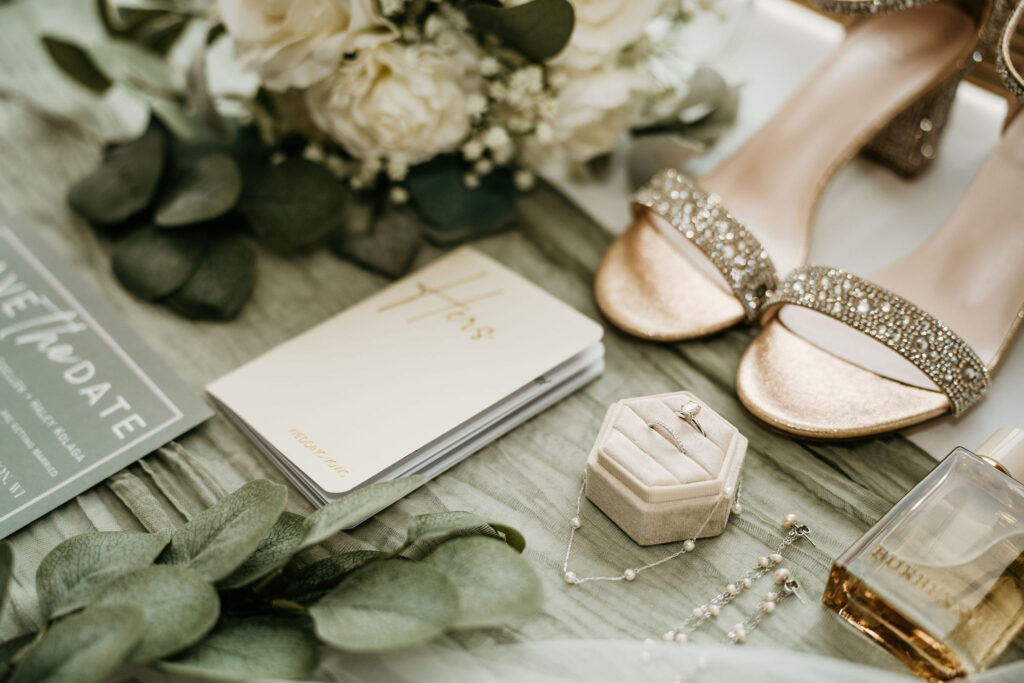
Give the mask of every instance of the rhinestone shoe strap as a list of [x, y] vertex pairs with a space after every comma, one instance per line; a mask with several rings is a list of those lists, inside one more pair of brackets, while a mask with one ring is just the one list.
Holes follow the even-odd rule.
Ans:
[[954, 414], [961, 414], [981, 397], [990, 384], [988, 368], [975, 351], [958, 335], [940, 321], [903, 298], [875, 284], [838, 269], [818, 266], [806, 266], [796, 270], [769, 295], [762, 314], [767, 315], [782, 305], [791, 304], [811, 309], [840, 321], [884, 344], [908, 360], [928, 376], [950, 400]]
[[1018, 5], [1011, 15], [1002, 35], [996, 58], [996, 68], [1007, 90], [1020, 101], [1024, 102], [1024, 78], [1013, 63], [1011, 49], [1011, 40], [1024, 18], [1024, 1]]
[[906, 10], [933, 2], [938, 0], [812, 0], [811, 4], [821, 11], [835, 15], [852, 15], [881, 14]]
[[722, 206], [718, 197], [703, 191], [691, 180], [677, 171], [669, 169], [658, 172], [646, 185], [636, 192], [633, 198], [634, 209], [638, 211], [646, 209], [660, 215], [701, 251], [722, 275], [744, 307], [745, 316], [749, 323], [755, 321], [766, 294], [777, 282], [776, 270], [762, 244], [732, 215]]

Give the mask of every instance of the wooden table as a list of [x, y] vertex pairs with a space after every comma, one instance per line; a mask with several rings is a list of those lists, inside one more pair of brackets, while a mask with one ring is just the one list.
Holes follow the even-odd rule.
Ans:
[[[603, 377], [485, 449], [331, 545], [399, 540], [409, 515], [444, 509], [466, 509], [521, 529], [528, 542], [526, 557], [541, 575], [547, 598], [542, 615], [499, 629], [462, 633], [445, 640], [455, 646], [562, 638], [654, 638], [741, 573], [780, 539], [779, 519], [793, 511], [812, 528], [817, 547], [801, 542], [791, 548], [787, 562], [812, 598], [821, 594], [831, 561], [933, 467], [932, 460], [903, 438], [894, 436], [844, 444], [808, 444], [774, 433], [747, 414], [735, 397], [732, 375], [751, 332], [739, 328], [703, 341], [666, 345], [637, 341], [606, 327], [607, 370]], [[198, 392], [207, 382], [367, 296], [387, 283], [321, 249], [290, 257], [262, 251], [255, 298], [237, 319], [228, 323], [196, 323], [179, 318], [166, 309], [135, 300], [117, 284], [109, 268], [109, 243], [70, 213], [63, 199], [69, 184], [92, 169], [99, 159], [100, 140], [45, 120], [10, 101], [14, 91], [77, 121], [82, 128], [109, 134], [125, 128], [118, 111], [126, 100], [115, 96], [102, 103], [64, 80], [49, 64], [35, 36], [42, 26], [86, 39], [98, 33], [88, 16], [92, 3], [18, 0], [0, 7], [0, 117], [0, 214], [24, 215], [105, 296], [143, 338]], [[744, 512], [721, 537], [699, 542], [696, 552], [649, 572], [632, 584], [565, 586], [560, 577], [568, 527], [585, 459], [608, 404], [620, 398], [681, 389], [696, 392], [751, 439], [744, 477]], [[40, 626], [33, 591], [34, 571], [43, 555], [63, 538], [94, 529], [153, 528], [180, 523], [221, 495], [254, 478], [284, 479], [220, 414], [173, 445], [151, 455], [13, 536], [16, 555], [15, 583], [0, 624], [3, 639]], [[601, 319], [591, 297], [591, 276], [610, 237], [558, 193], [543, 185], [520, 202], [522, 229], [478, 242], [478, 247], [595, 319]], [[809, 606], [780, 609], [751, 640], [900, 670], [900, 665], [814, 601]], [[660, 558], [667, 548], [639, 548], [588, 503], [576, 561], [582, 573], [616, 571]], [[288, 508], [305, 513], [310, 506], [293, 490]], [[1003, 661], [1024, 658], [1020, 640]], [[425, 262], [439, 253], [431, 248], [420, 256]], [[266, 387], [266, 400], [274, 401], [274, 387]], [[446, 387], [438, 387], [436, 400], [444, 400]]]

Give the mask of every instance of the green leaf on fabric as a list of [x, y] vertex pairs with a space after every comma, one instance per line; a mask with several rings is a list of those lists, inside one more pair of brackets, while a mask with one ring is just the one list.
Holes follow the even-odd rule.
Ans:
[[501, 539], [497, 531], [489, 524], [474, 513], [462, 511], [448, 511], [421, 515], [411, 518], [408, 528], [406, 543], [408, 547], [403, 550], [402, 555], [414, 559], [420, 559], [449, 539], [463, 536], [480, 535]]
[[574, 28], [575, 18], [573, 7], [568, 0], [533, 0], [520, 5], [505, 7], [481, 3], [472, 4], [466, 11], [466, 16], [473, 28], [480, 32], [495, 35], [506, 46], [513, 49], [534, 62], [542, 62], [558, 54], [568, 42]]
[[490, 526], [500, 533], [503, 536], [505, 543], [521, 554], [525, 549], [526, 543], [525, 537], [515, 528], [502, 524], [490, 522]]
[[463, 177], [467, 169], [457, 155], [443, 155], [412, 169], [407, 179], [407, 185], [415, 207], [430, 223], [426, 230], [427, 237], [436, 242], [445, 245], [498, 232], [511, 226], [516, 216], [515, 209], [516, 189], [510, 172], [506, 169], [498, 169], [482, 177], [479, 186], [473, 189], [466, 187]]
[[296, 679], [308, 677], [316, 665], [319, 645], [315, 636], [303, 620], [277, 616], [257, 616], [241, 619], [225, 619], [199, 643], [172, 659], [158, 664], [160, 668], [176, 673], [207, 678], [234, 680], [273, 679]]
[[5, 541], [0, 542], [0, 607], [1, 609], [6, 596], [13, 573], [13, 550], [9, 542]]
[[275, 166], [252, 165], [244, 168], [244, 187], [239, 205], [239, 209], [260, 241], [275, 249], [290, 250], [309, 246], [323, 239], [340, 227], [348, 194], [344, 185], [321, 165], [299, 158], [291, 158]]
[[75, 44], [59, 38], [44, 35], [41, 40], [50, 58], [61, 71], [81, 85], [98, 94], [102, 94], [112, 85], [112, 81], [99, 69], [86, 50]]
[[201, 639], [216, 624], [220, 610], [219, 598], [213, 587], [200, 573], [183, 567], [155, 565], [122, 575], [108, 582], [97, 598], [96, 605], [137, 605], [143, 612], [142, 637], [129, 656], [133, 661], [144, 662], [165, 657], [180, 651]]
[[305, 517], [286, 511], [281, 514], [252, 554], [236, 569], [228, 576], [217, 583], [218, 588], [232, 589], [247, 585], [261, 578], [286, 563], [297, 551], [306, 535]]
[[69, 192], [69, 203], [79, 213], [92, 223], [100, 225], [110, 225], [123, 222], [146, 208], [153, 199], [164, 171], [167, 155], [167, 134], [163, 125], [152, 119], [147, 129], [139, 138], [110, 148], [100, 166], [91, 174], [74, 185]]
[[139, 532], [113, 531], [88, 533], [72, 537], [62, 542], [46, 555], [36, 571], [36, 589], [41, 611], [45, 618], [53, 619], [91, 603], [109, 581], [118, 576], [151, 565], [170, 540], [165, 536]]
[[458, 616], [458, 594], [455, 587], [441, 572], [423, 563], [394, 559], [371, 564], [352, 575], [310, 608], [316, 631], [323, 641], [338, 648], [354, 651], [376, 651], [407, 646], [440, 635]]
[[170, 542], [158, 560], [162, 563], [187, 567], [197, 571], [213, 582], [229, 575], [254, 552], [283, 511], [287, 490], [284, 486], [265, 480], [255, 480], [244, 485], [199, 514], [172, 534]]
[[233, 318], [251, 297], [255, 283], [256, 251], [252, 243], [246, 238], [236, 235], [210, 236], [198, 266], [187, 282], [167, 299], [170, 306], [180, 314], [193, 319], [226, 320]]
[[94, 606], [56, 622], [15, 667], [10, 683], [90, 683], [107, 680], [108, 675], [124, 661], [139, 641], [144, 617], [141, 608], [133, 605]]
[[233, 208], [238, 201], [242, 191], [242, 177], [236, 161], [226, 154], [215, 153], [203, 156], [176, 171], [158, 201], [154, 220], [157, 225], [163, 227], [175, 227], [203, 222], [219, 217]]
[[192, 233], [173, 232], [146, 227], [132, 233], [117, 243], [113, 250], [112, 263], [114, 273], [123, 286], [133, 294], [145, 300], [154, 300], [162, 298], [181, 288], [195, 272], [205, 252], [206, 238]]
[[275, 593], [284, 592], [299, 602], [306, 603], [317, 600], [327, 592], [346, 575], [374, 560], [386, 554], [376, 550], [357, 550], [343, 553], [318, 560], [284, 576], [270, 588]]
[[402, 498], [426, 482], [426, 477], [416, 475], [399, 479], [369, 485], [346, 494], [341, 498], [320, 508], [307, 517], [306, 522], [307, 533], [300, 548], [306, 548], [321, 542], [338, 532], [361, 522]]
[[459, 598], [459, 612], [453, 626], [460, 628], [491, 626], [532, 615], [540, 609], [543, 595], [540, 582], [535, 572], [519, 553], [504, 543], [494, 539], [476, 536], [451, 539], [439, 547], [421, 562], [432, 567], [444, 575], [457, 590]]
[[0, 671], [4, 671], [9, 665], [11, 659], [37, 637], [37, 633], [24, 633], [0, 644]]

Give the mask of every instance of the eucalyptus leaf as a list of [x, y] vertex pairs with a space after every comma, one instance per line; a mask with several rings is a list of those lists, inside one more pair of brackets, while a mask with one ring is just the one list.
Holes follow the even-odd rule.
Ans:
[[85, 49], [71, 42], [52, 36], [43, 35], [42, 40], [43, 44], [49, 56], [59, 69], [78, 83], [98, 94], [102, 94], [112, 85], [112, 81], [99, 69]]
[[24, 656], [14, 669], [11, 683], [90, 683], [106, 680], [108, 675], [123, 662], [139, 641], [144, 617], [140, 607], [132, 605], [94, 606], [56, 622]]
[[346, 494], [341, 498], [322, 507], [312, 513], [306, 520], [306, 535], [300, 548], [306, 548], [321, 542], [340, 531], [358, 524], [407, 495], [427, 481], [423, 476], [416, 475], [399, 479], [369, 485]]
[[204, 222], [220, 216], [233, 208], [238, 201], [242, 191], [242, 178], [237, 163], [228, 154], [214, 153], [199, 158], [176, 172], [159, 199], [154, 220], [157, 225], [163, 227], [174, 227]]
[[318, 650], [318, 641], [306, 623], [299, 619], [276, 616], [255, 616], [242, 619], [225, 619], [200, 642], [171, 660], [161, 662], [157, 665], [170, 672], [207, 678], [234, 680], [272, 679], [295, 679], [307, 677], [316, 665]]
[[558, 54], [568, 42], [574, 28], [575, 18], [573, 7], [568, 0], [533, 0], [520, 5], [505, 7], [477, 2], [467, 9], [466, 16], [470, 23], [477, 31], [497, 36], [503, 44], [517, 51], [527, 58], [537, 62], [542, 62]]
[[406, 542], [407, 546], [401, 555], [414, 559], [423, 558], [438, 546], [451, 538], [474, 535], [481, 535], [501, 539], [500, 534], [489, 524], [474, 513], [461, 511], [447, 511], [445, 512], [420, 515], [412, 518], [409, 524]]
[[[182, 34], [190, 17], [165, 8], [153, 9], [138, 9], [131, 6], [138, 4], [132, 0], [97, 0], [98, 14], [108, 34], [115, 37], [126, 38], [136, 41], [160, 54], [166, 54]], [[169, 2], [163, 5], [181, 4]]]
[[284, 507], [287, 491], [284, 486], [265, 480], [255, 480], [244, 485], [195, 517], [172, 534], [170, 542], [158, 560], [164, 563], [192, 568], [214, 582], [229, 575], [253, 553], [278, 518]]
[[281, 514], [252, 554], [236, 569], [227, 577], [217, 582], [218, 588], [231, 589], [245, 586], [266, 575], [286, 563], [297, 551], [306, 535], [305, 517], [286, 511]]
[[145, 227], [132, 233], [117, 243], [113, 250], [112, 263], [114, 273], [123, 286], [133, 294], [145, 300], [154, 300], [167, 296], [182, 287], [196, 271], [205, 252], [206, 239], [196, 234], [166, 231], [150, 227]]
[[524, 536], [515, 528], [502, 524], [490, 522], [490, 526], [500, 533], [503, 536], [505, 543], [520, 553], [524, 552], [526, 545], [526, 541]]
[[155, 565], [122, 575], [109, 582], [97, 597], [95, 605], [136, 605], [142, 609], [144, 616], [141, 638], [129, 657], [134, 661], [145, 662], [165, 657], [180, 651], [198, 641], [215, 625], [220, 611], [219, 597], [213, 587], [200, 573], [183, 567]]
[[337, 584], [344, 576], [376, 559], [383, 557], [385, 553], [375, 550], [357, 550], [330, 556], [314, 562], [286, 575], [272, 586], [271, 591], [278, 594], [283, 593], [299, 602], [304, 603], [317, 600]]
[[363, 267], [392, 278], [397, 278], [406, 274], [422, 246], [422, 220], [415, 212], [407, 208], [392, 208], [385, 209], [377, 218], [371, 230], [364, 234], [342, 234], [335, 244], [335, 251], [341, 256], [350, 260]]
[[35, 582], [41, 612], [45, 618], [52, 619], [82, 607], [93, 601], [107, 583], [117, 576], [151, 565], [170, 540], [165, 536], [140, 532], [112, 531], [82, 534], [63, 541], [45, 556], [36, 571]]
[[6, 597], [10, 582], [13, 575], [13, 550], [9, 542], [5, 541], [0, 542], [0, 609]]
[[352, 575], [309, 609], [316, 631], [323, 641], [338, 648], [354, 651], [377, 651], [411, 645], [439, 635], [458, 618], [459, 597], [454, 585], [439, 571], [424, 563], [393, 559], [370, 564]]
[[146, 208], [154, 197], [164, 171], [167, 155], [167, 135], [163, 125], [152, 119], [146, 130], [139, 138], [113, 147], [108, 151], [99, 167], [91, 174], [74, 185], [69, 192], [69, 202], [73, 208], [91, 222], [100, 225], [110, 225], [123, 222]]
[[430, 239], [441, 244], [449, 244], [494, 233], [509, 227], [516, 218], [515, 207], [516, 189], [510, 173], [505, 169], [498, 169], [482, 177], [478, 187], [471, 189], [466, 186], [463, 177], [467, 169], [457, 155], [442, 155], [411, 170], [407, 180], [407, 185], [415, 207], [429, 222], [426, 234]]
[[321, 165], [301, 158], [291, 158], [275, 166], [250, 165], [244, 168], [244, 186], [239, 208], [251, 226], [254, 233], [262, 242], [275, 249], [288, 250], [309, 246], [326, 237], [340, 227], [348, 194], [344, 185]]
[[0, 671], [4, 671], [9, 665], [12, 658], [28, 645], [37, 637], [37, 633], [24, 633], [0, 644]]
[[198, 319], [227, 320], [233, 318], [251, 297], [255, 282], [256, 250], [250, 241], [238, 235], [211, 236], [195, 271], [185, 284], [168, 298], [168, 302], [174, 310], [187, 317]]
[[459, 613], [453, 625], [459, 628], [491, 626], [532, 615], [540, 609], [543, 595], [540, 582], [535, 572], [520, 554], [503, 542], [479, 536], [451, 539], [436, 549], [420, 563], [432, 567], [447, 577], [459, 594]]

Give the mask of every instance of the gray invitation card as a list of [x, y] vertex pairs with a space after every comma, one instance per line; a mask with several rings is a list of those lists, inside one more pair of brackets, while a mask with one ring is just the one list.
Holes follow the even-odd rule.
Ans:
[[62, 262], [24, 222], [0, 221], [0, 535], [1, 539], [207, 419], [212, 414], [205, 402], [170, 371], [120, 319], [116, 312]]

